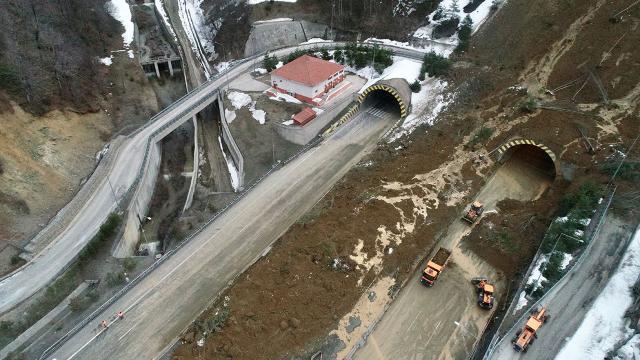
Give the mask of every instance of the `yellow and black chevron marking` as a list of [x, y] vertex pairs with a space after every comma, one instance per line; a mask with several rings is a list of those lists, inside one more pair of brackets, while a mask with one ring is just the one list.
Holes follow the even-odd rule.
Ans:
[[499, 147], [498, 152], [500, 158], [509, 148], [518, 145], [532, 145], [537, 147], [545, 151], [554, 162], [556, 161], [556, 157], [554, 153], [545, 145], [541, 143], [537, 143], [537, 142], [533, 140], [523, 139], [516, 139], [518, 140], [513, 140]]
[[385, 91], [391, 94], [396, 100], [400, 106], [401, 116], [403, 118], [407, 116], [407, 107], [395, 88], [384, 84], [377, 84], [369, 87], [362, 93], [359, 95], [358, 100], [359, 103], [362, 104], [367, 95], [372, 91], [381, 90]]
[[323, 137], [327, 137], [328, 136], [334, 132], [342, 125], [350, 120], [359, 110], [359, 104], [352, 106], [337, 122], [336, 122], [329, 127], [322, 135]]

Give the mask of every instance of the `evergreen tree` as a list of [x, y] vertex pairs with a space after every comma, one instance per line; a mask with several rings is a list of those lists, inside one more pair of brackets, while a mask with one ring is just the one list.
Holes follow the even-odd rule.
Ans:
[[473, 22], [470, 16], [468, 14], [464, 19], [458, 31], [459, 43], [455, 50], [458, 53], [466, 51], [468, 48], [470, 39], [472, 32], [472, 28]]

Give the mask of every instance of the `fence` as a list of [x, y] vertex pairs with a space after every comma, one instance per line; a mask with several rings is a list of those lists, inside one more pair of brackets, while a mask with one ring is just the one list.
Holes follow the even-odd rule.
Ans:
[[[599, 233], [616, 191], [617, 187], [612, 185], [608, 189], [607, 201], [598, 209], [599, 215], [597, 212], [595, 217], [599, 216], [598, 222], [590, 238], [586, 247], [578, 259], [564, 275], [535, 302], [524, 311], [522, 315], [515, 320], [513, 325], [500, 335], [500, 327], [505, 323], [506, 314], [510, 313], [517, 302], [517, 296], [514, 297], [504, 317], [498, 326], [498, 329], [492, 339], [487, 350], [482, 359], [490, 359], [497, 346], [505, 339], [505, 335], [509, 334], [525, 317], [529, 315], [529, 310], [534, 308], [541, 304], [553, 291], [559, 284], [563, 283], [584, 260], [592, 247], [595, 239]], [[529, 276], [525, 276], [518, 290], [515, 294], [519, 294], [523, 289]], [[528, 275], [532, 267], [537, 262], [533, 261], [527, 273]], [[541, 253], [542, 243], [537, 253]], [[472, 358], [475, 352], [468, 358]]]

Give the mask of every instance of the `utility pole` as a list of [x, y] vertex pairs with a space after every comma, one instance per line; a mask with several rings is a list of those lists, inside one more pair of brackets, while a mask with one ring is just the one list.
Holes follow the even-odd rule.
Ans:
[[226, 64], [226, 68], [223, 70], [225, 73], [226, 80], [227, 92], [229, 89], [229, 69], [230, 65], [228, 61], [228, 57], [227, 54], [226, 49], [223, 44], [222, 44], [218, 42], [214, 42], [214, 44], [220, 45], [222, 48], [223, 53], [224, 51], [224, 58], [223, 58]]

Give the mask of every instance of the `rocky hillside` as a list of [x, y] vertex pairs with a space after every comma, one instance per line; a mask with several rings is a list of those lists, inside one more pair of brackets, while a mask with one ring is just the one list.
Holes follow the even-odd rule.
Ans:
[[[120, 40], [121, 25], [104, 10], [105, 0], [63, 0], [59, 1], [37, 0], [4, 0], [3, 9], [0, 14], [0, 86], [9, 98], [35, 114], [43, 114], [52, 109], [68, 106], [80, 112], [84, 112], [97, 109], [96, 100], [100, 95], [99, 90], [104, 87], [105, 76], [97, 71], [96, 58], [105, 56]], [[6, 96], [1, 102], [7, 106]]]

